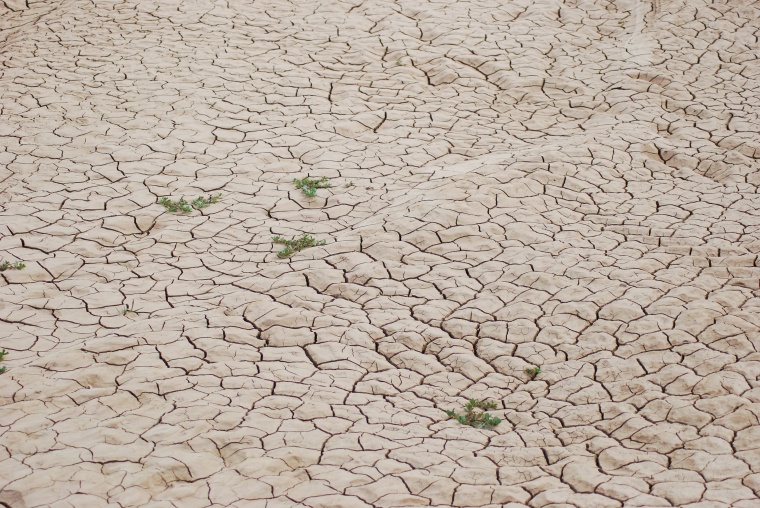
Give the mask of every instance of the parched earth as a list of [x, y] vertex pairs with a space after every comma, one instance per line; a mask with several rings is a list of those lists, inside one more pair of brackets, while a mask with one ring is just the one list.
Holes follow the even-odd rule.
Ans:
[[[0, 8], [0, 258], [27, 266], [0, 272], [0, 346], [7, 351], [0, 387], [0, 507], [53, 507], [533, 507], [759, 507], [760, 492], [760, 2], [747, 0], [290, 0], [3, 0]], [[491, 431], [462, 425], [446, 415], [473, 398], [495, 401], [501, 424]], [[325, 243], [281, 260], [271, 237], [305, 234]], [[169, 213], [157, 201], [219, 193], [222, 201], [188, 213]], [[307, 175], [328, 178], [332, 186], [308, 198], [292, 182]]]

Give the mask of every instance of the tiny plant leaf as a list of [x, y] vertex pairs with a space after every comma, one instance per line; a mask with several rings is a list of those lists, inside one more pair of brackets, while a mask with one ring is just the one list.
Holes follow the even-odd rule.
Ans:
[[281, 258], [287, 258], [300, 251], [307, 248], [326, 245], [326, 240], [318, 241], [313, 237], [307, 234], [304, 234], [300, 237], [288, 240], [278, 235], [273, 237], [273, 242], [275, 243], [284, 245], [284, 248], [277, 253], [277, 256]]
[[135, 307], [134, 302], [131, 303], [133, 304], [126, 304], [124, 308], [120, 309], [119, 310], [119, 314], [123, 316], [136, 315], [140, 314], [140, 309], [136, 308]]
[[0, 271], [4, 271], [13, 269], [14, 270], [21, 270], [25, 268], [26, 266], [25, 264], [19, 261], [14, 261], [16, 262], [11, 263], [7, 261], [3, 261], [0, 265]]
[[206, 197], [201, 196], [194, 200], [191, 203], [194, 208], [199, 209], [205, 208], [220, 201], [222, 196], [221, 192], [213, 195], [209, 195]]
[[460, 424], [467, 425], [477, 428], [492, 429], [501, 423], [502, 420], [489, 414], [485, 411], [498, 408], [495, 402], [483, 400], [472, 399], [466, 404], [464, 415], [448, 409], [446, 413], [449, 417], [457, 420]]
[[172, 212], [184, 212], [186, 213], [192, 211], [192, 208], [188, 202], [183, 197], [176, 201], [173, 201], [167, 197], [163, 197], [159, 202], [167, 211]]
[[159, 200], [159, 204], [165, 207], [166, 210], [170, 212], [179, 212], [188, 213], [195, 209], [199, 210], [207, 207], [220, 201], [222, 196], [221, 192], [213, 195], [203, 196], [199, 197], [189, 203], [182, 197], [178, 200], [174, 201], [167, 197], [164, 197]]
[[[8, 353], [7, 351], [3, 349], [4, 350], [0, 350], [0, 361], [3, 361]], [[7, 370], [8, 369], [4, 366], [3, 366], [1, 367], [0, 368], [0, 374], [4, 374]]]
[[297, 189], [301, 189], [306, 196], [311, 197], [315, 196], [318, 188], [328, 188], [332, 186], [328, 181], [327, 177], [323, 177], [319, 179], [313, 179], [307, 176], [307, 177], [300, 179], [294, 179], [293, 182], [296, 186]]

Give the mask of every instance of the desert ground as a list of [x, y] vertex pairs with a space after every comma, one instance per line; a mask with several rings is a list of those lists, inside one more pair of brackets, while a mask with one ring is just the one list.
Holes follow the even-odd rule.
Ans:
[[[622, 507], [758, 508], [760, 501], [760, 1], [751, 0], [1, 0], [0, 5], [0, 261], [0, 349], [0, 508], [169, 508]], [[492, 425], [456, 421], [470, 398], [488, 405]], [[285, 252], [272, 238], [295, 239], [313, 237], [312, 247]], [[321, 188], [297, 187], [305, 176], [321, 182]]]

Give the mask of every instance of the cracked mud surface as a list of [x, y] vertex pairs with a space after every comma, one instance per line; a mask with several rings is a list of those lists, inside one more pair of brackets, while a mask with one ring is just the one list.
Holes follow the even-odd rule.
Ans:
[[[27, 268], [0, 272], [0, 346], [9, 351], [0, 381], [0, 506], [23, 507], [371, 507], [451, 506], [608, 507], [627, 506], [756, 507], [760, 505], [760, 93], [760, 1], [421, 0], [37, 1], [0, 1], [0, 255]], [[471, 398], [495, 400], [502, 423], [492, 431], [462, 426], [445, 415]], [[222, 192], [221, 202], [187, 214], [167, 213], [157, 200]], [[328, 242], [280, 260], [271, 237], [307, 234]], [[306, 176], [329, 178], [333, 186], [307, 198], [291, 181]], [[525, 370], [542, 367], [534, 379]]]

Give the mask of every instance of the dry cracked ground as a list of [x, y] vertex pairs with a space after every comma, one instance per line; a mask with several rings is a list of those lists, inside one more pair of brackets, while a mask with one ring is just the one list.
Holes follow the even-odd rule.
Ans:
[[[0, 388], [0, 507], [53, 507], [533, 507], [759, 507], [760, 488], [760, 2], [753, 0], [161, 0], [3, 0], [0, 8], [0, 256], [27, 268], [0, 272], [0, 345], [7, 352]], [[447, 417], [471, 398], [492, 400], [501, 423], [492, 430], [469, 427]], [[306, 234], [326, 243], [281, 259], [271, 237]], [[198, 211], [169, 213], [158, 201], [219, 193], [222, 200]], [[309, 198], [292, 183], [303, 176], [328, 177], [332, 185]]]

